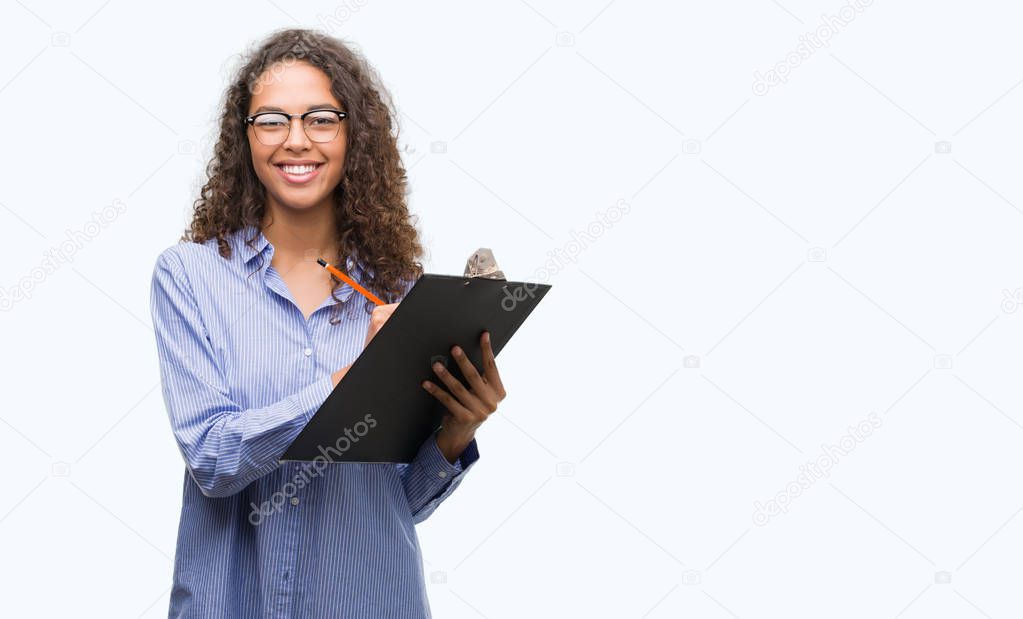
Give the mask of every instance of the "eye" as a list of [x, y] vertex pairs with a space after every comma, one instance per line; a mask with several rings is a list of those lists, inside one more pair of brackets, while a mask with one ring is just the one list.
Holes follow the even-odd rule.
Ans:
[[317, 112], [306, 117], [306, 124], [310, 126], [329, 127], [339, 124], [339, 117], [334, 112]]
[[255, 118], [254, 125], [261, 128], [276, 128], [289, 126], [288, 119], [282, 115], [276, 114], [269, 115], [261, 115]]

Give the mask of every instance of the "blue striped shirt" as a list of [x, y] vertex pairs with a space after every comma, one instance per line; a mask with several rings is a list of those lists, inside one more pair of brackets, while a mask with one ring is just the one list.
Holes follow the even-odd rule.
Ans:
[[[335, 300], [328, 298], [306, 320], [279, 273], [269, 264], [275, 250], [257, 226], [248, 226], [230, 235], [231, 259], [220, 257], [215, 238], [203, 243], [181, 242], [162, 251], [152, 274], [151, 304], [164, 398], [173, 434], [186, 464], [169, 617], [251, 618], [256, 617], [431, 618], [415, 524], [423, 521], [455, 490], [479, 456], [475, 439], [452, 465], [430, 437], [410, 464], [277, 462], [280, 456], [332, 391], [331, 373], [355, 361], [363, 347], [369, 322], [361, 297], [346, 283], [334, 292], [345, 303], [335, 316]], [[349, 257], [348, 271], [357, 281], [366, 273], [365, 265]]]

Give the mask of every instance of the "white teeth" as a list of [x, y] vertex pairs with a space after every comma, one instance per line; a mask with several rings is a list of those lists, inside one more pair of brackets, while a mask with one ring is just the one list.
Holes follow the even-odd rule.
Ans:
[[286, 173], [294, 175], [301, 175], [309, 173], [313, 171], [318, 166], [314, 165], [305, 165], [297, 166], [283, 165], [282, 168]]

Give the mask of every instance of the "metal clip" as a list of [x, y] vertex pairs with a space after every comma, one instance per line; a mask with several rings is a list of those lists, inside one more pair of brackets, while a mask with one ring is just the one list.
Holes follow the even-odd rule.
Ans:
[[471, 278], [482, 278], [506, 281], [505, 276], [498, 266], [492, 252], [489, 248], [479, 248], [471, 255], [467, 261], [464, 273], [464, 277]]

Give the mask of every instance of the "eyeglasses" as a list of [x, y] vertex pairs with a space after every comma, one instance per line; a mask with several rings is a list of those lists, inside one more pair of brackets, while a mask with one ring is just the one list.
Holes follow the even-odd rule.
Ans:
[[299, 114], [288, 114], [281, 112], [262, 112], [245, 118], [244, 122], [253, 126], [254, 132], [258, 141], [264, 145], [275, 146], [282, 144], [288, 139], [291, 129], [291, 119], [300, 118], [305, 132], [311, 141], [319, 143], [329, 142], [336, 138], [339, 133], [341, 121], [347, 117], [347, 112], [336, 110], [319, 109], [309, 111]]

